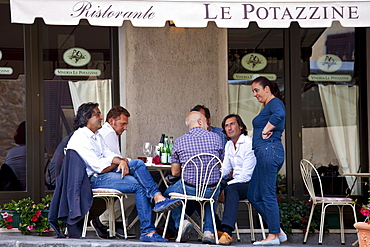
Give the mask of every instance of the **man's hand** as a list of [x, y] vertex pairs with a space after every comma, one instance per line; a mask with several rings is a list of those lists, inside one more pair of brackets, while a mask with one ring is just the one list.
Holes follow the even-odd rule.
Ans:
[[129, 172], [129, 168], [127, 164], [127, 159], [122, 159], [119, 164], [117, 168], [117, 171], [115, 172], [120, 172], [120, 170], [122, 174], [121, 178], [124, 178], [126, 174], [127, 175]]

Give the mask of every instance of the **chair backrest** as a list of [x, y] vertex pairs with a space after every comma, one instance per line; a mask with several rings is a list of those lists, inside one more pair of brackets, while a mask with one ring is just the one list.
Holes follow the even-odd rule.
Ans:
[[[216, 156], [212, 154], [206, 153], [202, 153], [193, 156], [186, 162], [182, 168], [182, 180], [184, 193], [186, 194], [185, 186], [184, 173], [188, 177], [187, 171], [192, 170], [195, 177], [191, 177], [195, 183], [194, 186], [195, 187], [197, 200], [200, 200], [205, 197], [206, 191], [210, 184], [210, 180], [212, 176], [215, 172], [219, 174], [218, 180], [217, 180], [216, 184], [213, 183], [216, 188], [218, 187], [221, 181], [222, 177], [222, 171], [221, 167], [223, 162]], [[215, 190], [210, 198], [212, 198], [217, 190]]]
[[315, 193], [314, 186], [312, 178], [312, 174], [316, 175], [319, 183], [320, 192], [320, 196], [323, 197], [323, 193], [321, 180], [319, 174], [314, 166], [311, 162], [306, 159], [302, 159], [300, 163], [300, 169], [301, 173], [304, 183], [313, 202], [316, 203], [316, 195]]

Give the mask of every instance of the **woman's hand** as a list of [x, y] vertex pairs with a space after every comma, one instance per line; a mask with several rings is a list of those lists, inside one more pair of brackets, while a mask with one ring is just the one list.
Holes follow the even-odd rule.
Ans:
[[267, 139], [271, 137], [273, 133], [272, 131], [268, 132], [264, 133], [266, 132], [262, 132], [262, 139]]

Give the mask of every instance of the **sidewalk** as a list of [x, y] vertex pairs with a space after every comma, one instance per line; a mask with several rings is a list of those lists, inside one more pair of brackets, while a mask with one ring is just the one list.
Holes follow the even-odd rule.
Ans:
[[[133, 239], [126, 240], [122, 239], [106, 240], [102, 240], [96, 237], [95, 233], [93, 231], [89, 231], [87, 235], [87, 239], [56, 239], [52, 233], [51, 236], [42, 236], [22, 235], [18, 232], [14, 233], [7, 233], [1, 230], [0, 235], [0, 246], [8, 247], [12, 246], [29, 247], [39, 246], [46, 247], [56, 246], [59, 247], [69, 246], [82, 247], [95, 247], [99, 246], [108, 247], [114, 247], [118, 246], [129, 247], [154, 246], [152, 247], [166, 246], [170, 247], [174, 246], [179, 247], [186, 246], [193, 247], [216, 246], [218, 245], [206, 245], [201, 243], [196, 240], [192, 240], [186, 243], [177, 243], [172, 240], [167, 243], [148, 243]], [[279, 245], [283, 247], [287, 246], [291, 247], [293, 246], [318, 247], [318, 233], [309, 235], [307, 244], [302, 244], [303, 238], [303, 234], [298, 234], [288, 235], [288, 241]], [[324, 237], [323, 246], [352, 246], [352, 243], [357, 240], [357, 234], [350, 232], [352, 233], [345, 233], [346, 245], [340, 245], [340, 233], [333, 233], [325, 234]], [[241, 234], [242, 242], [233, 242], [232, 246], [254, 246], [250, 241], [250, 234]], [[260, 234], [256, 234], [256, 239], [261, 239], [262, 235]], [[232, 235], [236, 240], [236, 234]]]

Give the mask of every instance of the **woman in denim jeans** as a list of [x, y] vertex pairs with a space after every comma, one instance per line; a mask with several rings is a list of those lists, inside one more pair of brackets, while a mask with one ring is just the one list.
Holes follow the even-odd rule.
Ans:
[[281, 99], [279, 87], [276, 82], [272, 82], [265, 77], [260, 76], [253, 80], [252, 85], [253, 96], [260, 102], [264, 104], [264, 107], [258, 115], [252, 120], [253, 128], [253, 144], [252, 144], [257, 161], [249, 186], [248, 195], [248, 199], [253, 206], [263, 218], [268, 225], [269, 231], [267, 238], [254, 243], [254, 245], [264, 246], [273, 245], [278, 245], [288, 239], [280, 227], [280, 217], [279, 210], [276, 198], [276, 180], [277, 174], [282, 166], [284, 161], [284, 150], [281, 140], [282, 132], [284, 131], [285, 117], [285, 108]]

